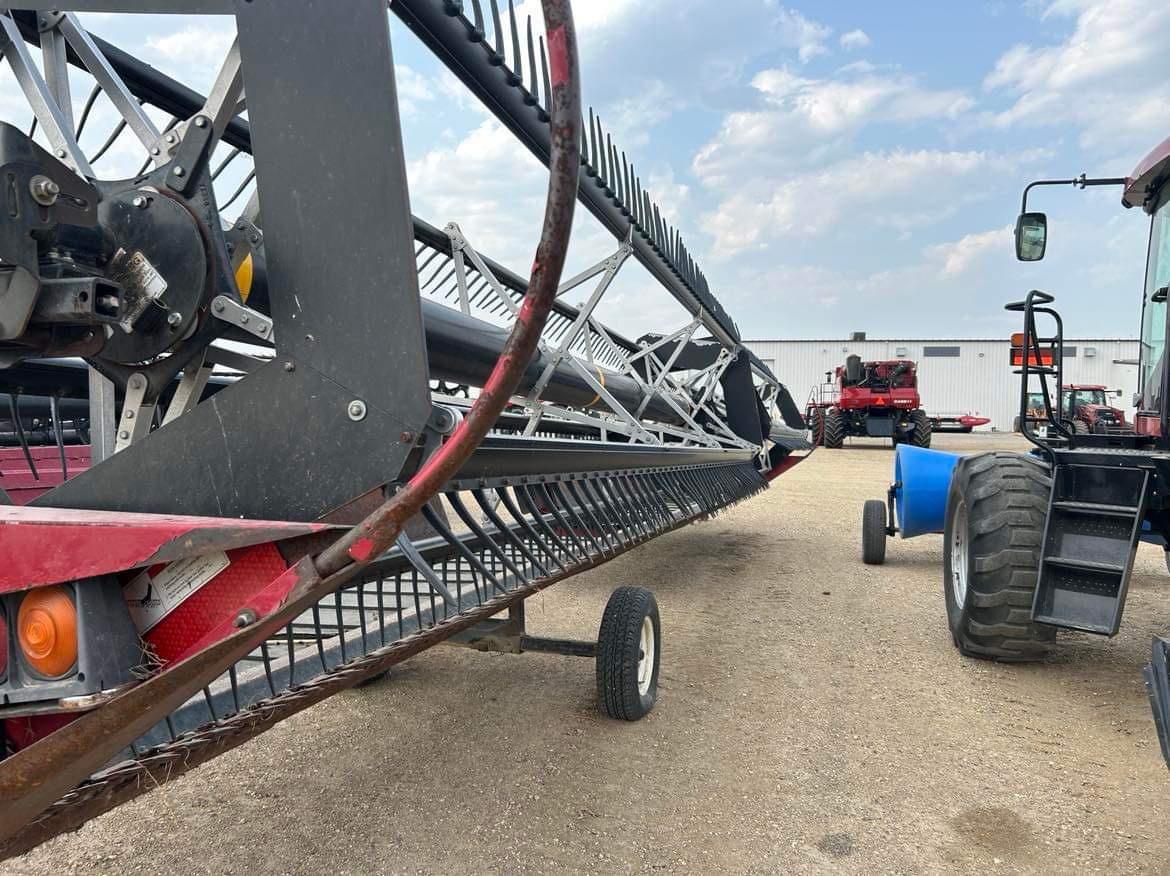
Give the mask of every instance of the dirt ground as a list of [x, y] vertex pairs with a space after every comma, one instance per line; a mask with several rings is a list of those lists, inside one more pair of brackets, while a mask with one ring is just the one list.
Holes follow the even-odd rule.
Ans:
[[[7, 872], [290, 873], [589, 871], [863, 872], [1163, 870], [1170, 865], [1170, 776], [1161, 760], [1140, 675], [1153, 633], [1170, 629], [1169, 578], [1157, 548], [1140, 549], [1121, 635], [1112, 640], [1067, 633], [1044, 665], [1011, 667], [960, 658], [946, 631], [941, 585], [941, 535], [890, 544], [885, 567], [866, 567], [858, 559], [862, 500], [882, 495], [891, 473], [892, 452], [876, 442], [858, 442], [843, 451], [820, 450], [760, 496], [710, 521], [667, 535], [593, 572], [552, 588], [529, 603], [530, 627], [539, 634], [593, 636], [609, 591], [622, 583], [650, 586], [658, 596], [664, 628], [661, 692], [656, 709], [640, 724], [617, 723], [597, 714], [592, 661], [545, 655], [488, 655], [452, 648], [433, 649], [398, 668], [390, 680], [328, 700], [220, 759], [6, 865]], [[939, 436], [937, 446], [965, 451], [1018, 446], [1010, 435]]]

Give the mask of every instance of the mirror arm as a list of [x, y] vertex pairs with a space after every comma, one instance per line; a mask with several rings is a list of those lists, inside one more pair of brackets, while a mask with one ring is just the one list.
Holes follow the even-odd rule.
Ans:
[[1023, 191], [1021, 213], [1028, 213], [1027, 204], [1028, 196], [1031, 189], [1038, 186], [1069, 185], [1083, 189], [1092, 186], [1125, 185], [1126, 178], [1089, 178], [1083, 172], [1080, 177], [1072, 179], [1050, 180], [1039, 180], [1029, 183]]

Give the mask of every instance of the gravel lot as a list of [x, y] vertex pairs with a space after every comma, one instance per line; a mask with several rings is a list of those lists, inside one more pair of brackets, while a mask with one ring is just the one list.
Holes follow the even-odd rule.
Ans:
[[[1170, 860], [1169, 777], [1160, 757], [1140, 675], [1152, 633], [1170, 629], [1166, 571], [1158, 548], [1140, 549], [1121, 635], [1112, 640], [1066, 633], [1054, 657], [1039, 666], [1008, 667], [960, 658], [948, 639], [941, 590], [941, 535], [890, 544], [885, 567], [864, 567], [858, 556], [862, 500], [882, 496], [892, 468], [892, 452], [880, 443], [858, 441], [843, 451], [821, 450], [781, 478], [769, 492], [715, 519], [667, 536], [529, 602], [529, 624], [536, 633], [593, 636], [610, 589], [625, 583], [654, 588], [664, 623], [662, 685], [656, 711], [636, 725], [605, 720], [596, 710], [592, 661], [544, 655], [488, 655], [451, 648], [434, 649], [399, 667], [389, 681], [346, 693], [289, 720], [262, 738], [7, 865], [7, 872], [290, 873], [714, 870], [725, 871], [1164, 870]], [[966, 451], [1019, 446], [1011, 435], [939, 436], [935, 446]]]

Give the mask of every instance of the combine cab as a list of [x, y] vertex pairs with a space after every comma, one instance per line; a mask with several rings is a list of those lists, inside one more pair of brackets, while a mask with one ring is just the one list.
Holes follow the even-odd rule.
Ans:
[[856, 355], [850, 355], [845, 364], [826, 374], [826, 382], [813, 390], [806, 408], [805, 420], [814, 443], [830, 448], [840, 448], [847, 436], [888, 437], [896, 444], [906, 443], [923, 448], [931, 445], [932, 419], [922, 408], [917, 386], [916, 364], [911, 360], [863, 361]]

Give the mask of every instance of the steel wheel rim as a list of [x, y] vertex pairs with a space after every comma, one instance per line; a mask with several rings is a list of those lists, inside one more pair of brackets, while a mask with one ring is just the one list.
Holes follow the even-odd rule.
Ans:
[[965, 605], [968, 583], [968, 545], [966, 536], [967, 522], [966, 505], [960, 502], [956, 508], [952, 525], [949, 549], [950, 553], [951, 579], [950, 583], [957, 608], [962, 609]]
[[645, 695], [649, 690], [653, 674], [655, 655], [654, 629], [651, 617], [649, 615], [644, 618], [641, 628], [639, 646], [639, 656], [637, 672], [638, 690], [640, 695]]

